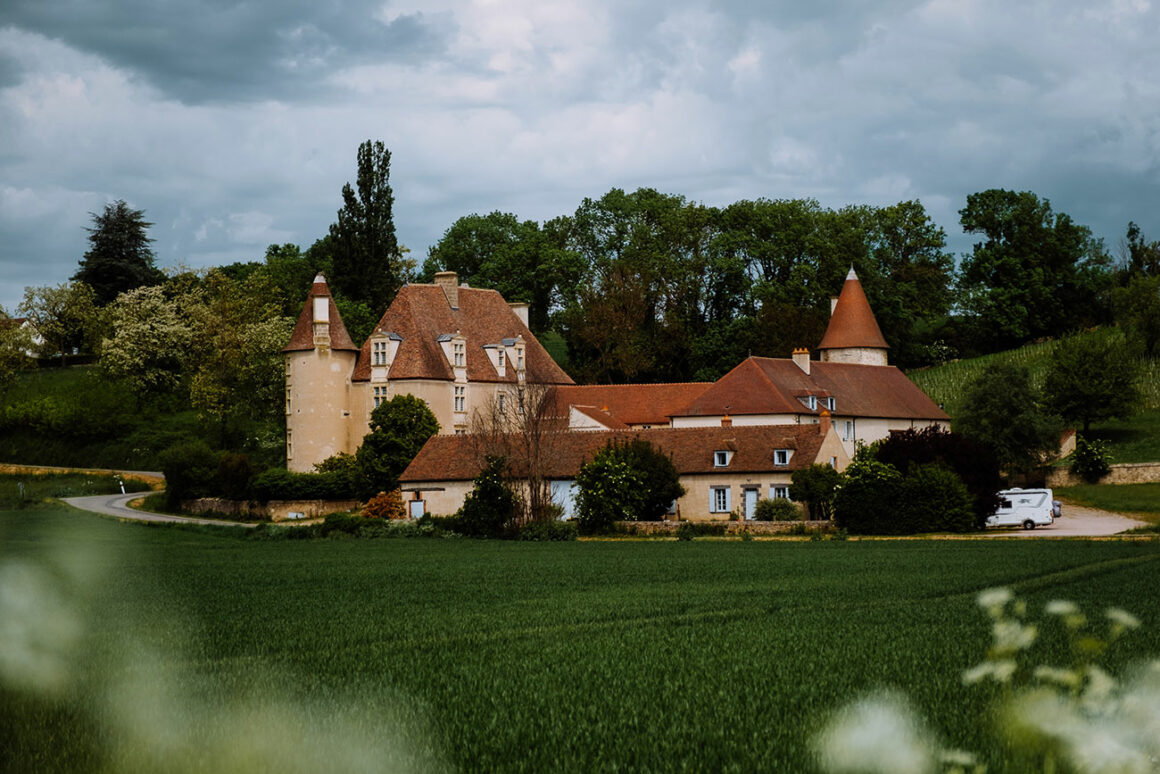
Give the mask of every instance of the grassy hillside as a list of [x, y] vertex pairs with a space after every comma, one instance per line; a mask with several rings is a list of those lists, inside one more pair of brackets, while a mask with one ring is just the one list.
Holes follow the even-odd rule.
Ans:
[[[1046, 376], [1054, 350], [1058, 345], [1058, 341], [1053, 340], [1030, 344], [1018, 349], [987, 355], [976, 358], [952, 361], [943, 365], [914, 370], [908, 373], [909, 377], [936, 402], [943, 406], [953, 418], [966, 385], [978, 378], [986, 367], [997, 362], [1010, 362], [1026, 367], [1035, 386], [1041, 386]], [[1160, 363], [1145, 358], [1141, 363], [1143, 371], [1141, 382], [1143, 394], [1142, 409], [1149, 411], [1160, 411]], [[1100, 329], [1077, 334], [1086, 337], [1109, 340], [1117, 334], [1111, 329]]]
[[[0, 462], [64, 466], [159, 470], [158, 454], [173, 445], [197, 438], [215, 445], [215, 425], [205, 422], [186, 400], [174, 395], [142, 404], [126, 387], [107, 378], [95, 367], [81, 366], [62, 369], [45, 369], [23, 373], [0, 397]], [[251, 457], [267, 464], [283, 464], [283, 445], [281, 428], [259, 428], [251, 439]]]
[[[998, 362], [1012, 362], [1027, 368], [1035, 385], [1042, 386], [1058, 341], [1034, 343], [1018, 349], [911, 371], [908, 376], [954, 418], [966, 386], [978, 378], [988, 365]], [[1139, 409], [1130, 419], [1094, 423], [1090, 436], [1110, 442], [1114, 462], [1143, 462], [1160, 460], [1160, 361], [1143, 359], [1141, 363], [1142, 373], [1140, 383], [1142, 399]], [[1115, 332], [1104, 329], [1078, 334], [1083, 336], [1110, 339]]]
[[[990, 640], [990, 624], [974, 602], [978, 590], [1007, 584], [1030, 603], [1031, 619], [1044, 624], [1032, 663], [1070, 664], [1071, 652], [1042, 610], [1049, 599], [1072, 599], [1092, 615], [1093, 631], [1103, 632], [1102, 610], [1119, 605], [1142, 617], [1144, 627], [1113, 646], [1106, 664], [1115, 673], [1133, 660], [1160, 653], [1160, 612], [1143, 602], [1160, 596], [1160, 543], [1128, 541], [919, 541], [781, 542], [667, 541], [542, 544], [449, 540], [336, 540], [259, 542], [242, 536], [125, 525], [64, 509], [0, 514], [0, 572], [24, 604], [14, 631], [66, 632], [24, 643], [0, 663], [0, 770], [25, 771], [438, 771], [811, 771], [808, 736], [836, 706], [874, 687], [902, 688], [953, 746], [979, 752], [992, 772], [1033, 770], [995, 742], [987, 709], [1000, 691], [992, 684], [964, 688], [959, 675], [982, 659]], [[4, 670], [26, 662], [40, 669]]]

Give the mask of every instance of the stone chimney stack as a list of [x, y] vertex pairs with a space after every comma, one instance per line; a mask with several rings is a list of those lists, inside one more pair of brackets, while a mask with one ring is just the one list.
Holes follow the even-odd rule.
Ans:
[[526, 327], [529, 325], [529, 304], [522, 302], [508, 302], [509, 306]]
[[795, 364], [806, 374], [810, 374], [810, 356], [808, 348], [795, 348], [792, 357]]
[[733, 425], [733, 421], [731, 417], [726, 413], [721, 420], [721, 427], [730, 427]]
[[434, 280], [435, 284], [443, 289], [449, 305], [453, 309], [458, 309], [458, 291], [459, 287], [458, 282], [457, 273], [452, 271], [441, 271], [434, 274]]
[[824, 409], [820, 412], [819, 421], [820, 433], [824, 436], [828, 434], [832, 426], [832, 421], [830, 412], [826, 409]]

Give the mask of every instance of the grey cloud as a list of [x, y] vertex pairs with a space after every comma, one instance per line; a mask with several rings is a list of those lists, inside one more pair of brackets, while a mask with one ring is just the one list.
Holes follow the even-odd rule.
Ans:
[[169, 96], [190, 104], [315, 96], [321, 92], [325, 78], [337, 68], [375, 61], [421, 61], [442, 53], [446, 31], [441, 21], [416, 14], [399, 16], [387, 22], [375, 17], [379, 4], [368, 0], [334, 3], [291, 0], [286, 2], [240, 3], [229, 0], [198, 0], [167, 2], [156, 0], [11, 0], [0, 21], [56, 39], [122, 67]]

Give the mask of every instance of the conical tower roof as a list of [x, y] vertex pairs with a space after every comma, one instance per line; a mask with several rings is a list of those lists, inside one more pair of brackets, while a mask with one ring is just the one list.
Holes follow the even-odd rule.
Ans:
[[851, 267], [839, 296], [826, 331], [818, 348], [819, 350], [858, 348], [889, 349], [876, 321], [867, 298], [853, 267]]
[[331, 295], [324, 276], [320, 273], [315, 278], [309, 294], [297, 321], [289, 342], [282, 352], [306, 351], [315, 349], [313, 325], [314, 319], [314, 298], [325, 297], [328, 303], [328, 311], [330, 346], [331, 350], [349, 350], [358, 352], [359, 348], [353, 342], [347, 331]]

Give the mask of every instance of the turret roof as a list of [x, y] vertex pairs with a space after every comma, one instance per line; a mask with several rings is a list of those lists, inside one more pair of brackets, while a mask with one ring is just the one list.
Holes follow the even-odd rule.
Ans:
[[889, 348], [880, 330], [861, 284], [852, 266], [844, 283], [829, 323], [818, 349], [870, 348], [883, 349]]
[[328, 299], [328, 311], [330, 344], [331, 350], [345, 350], [358, 351], [359, 347], [354, 344], [343, 323], [323, 275], [319, 273], [315, 278], [308, 296], [296, 323], [289, 342], [282, 352], [306, 351], [315, 349], [313, 327], [313, 300], [317, 297], [324, 297]]

